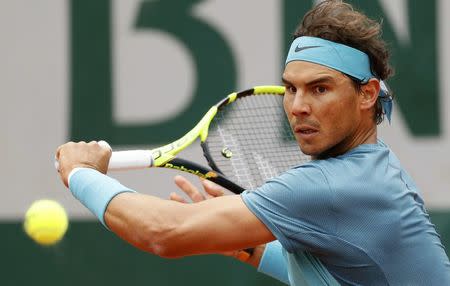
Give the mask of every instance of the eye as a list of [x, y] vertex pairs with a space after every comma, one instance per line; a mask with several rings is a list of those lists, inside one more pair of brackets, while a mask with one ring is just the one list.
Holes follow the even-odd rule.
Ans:
[[297, 90], [294, 86], [290, 85], [286, 85], [285, 88], [287, 93], [294, 94], [298, 91]]
[[324, 86], [315, 86], [313, 90], [315, 94], [323, 94], [327, 92], [327, 88]]

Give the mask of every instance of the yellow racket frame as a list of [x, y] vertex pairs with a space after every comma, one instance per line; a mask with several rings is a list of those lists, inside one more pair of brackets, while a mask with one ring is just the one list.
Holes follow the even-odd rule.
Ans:
[[202, 143], [205, 141], [208, 135], [208, 131], [210, 124], [220, 107], [234, 102], [239, 97], [252, 95], [269, 94], [276, 94], [282, 96], [285, 92], [285, 86], [266, 85], [268, 86], [257, 86], [245, 91], [232, 93], [215, 105], [211, 107], [198, 123], [192, 129], [179, 139], [161, 147], [152, 150], [153, 164], [156, 167], [164, 166], [167, 162], [175, 158], [176, 154], [177, 154], [191, 144], [199, 137]]

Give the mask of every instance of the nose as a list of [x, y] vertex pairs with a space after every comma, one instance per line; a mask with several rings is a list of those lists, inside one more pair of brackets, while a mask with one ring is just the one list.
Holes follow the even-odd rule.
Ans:
[[303, 93], [302, 95], [300, 90], [297, 90], [297, 92], [292, 102], [291, 111], [292, 114], [296, 116], [304, 115], [308, 115], [311, 114], [311, 104]]

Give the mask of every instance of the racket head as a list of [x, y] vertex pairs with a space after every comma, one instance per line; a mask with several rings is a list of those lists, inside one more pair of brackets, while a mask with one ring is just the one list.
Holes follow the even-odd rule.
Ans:
[[[282, 102], [285, 88], [281, 86], [258, 86], [244, 91], [231, 94], [210, 109], [192, 129], [179, 139], [160, 147], [150, 150], [138, 150], [114, 151], [109, 166], [109, 170], [122, 170], [158, 167], [174, 169], [190, 173], [215, 182], [224, 187], [236, 193], [240, 193], [245, 189], [252, 189], [263, 184], [269, 179], [295, 166], [301, 164], [311, 159], [300, 151], [285, 114]], [[177, 154], [193, 143], [199, 138], [205, 155], [212, 170], [194, 162], [178, 158]]]
[[204, 154], [211, 168], [246, 189], [253, 189], [263, 184], [268, 180], [295, 166], [300, 165], [310, 160], [310, 157], [302, 153], [294, 136], [283, 107], [284, 86], [261, 86], [230, 95], [217, 105], [217, 111], [209, 125], [207, 136], [201, 140]]

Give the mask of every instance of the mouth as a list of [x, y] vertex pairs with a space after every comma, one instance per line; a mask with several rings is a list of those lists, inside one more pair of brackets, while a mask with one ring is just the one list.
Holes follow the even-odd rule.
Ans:
[[319, 131], [318, 129], [311, 126], [303, 125], [299, 125], [294, 128], [294, 132], [301, 137], [305, 139], [308, 139], [316, 135]]

